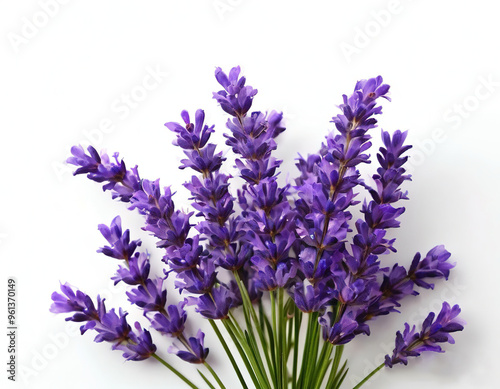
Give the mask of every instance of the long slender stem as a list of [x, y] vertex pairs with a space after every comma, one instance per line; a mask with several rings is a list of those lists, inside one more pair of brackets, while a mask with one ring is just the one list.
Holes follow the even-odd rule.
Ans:
[[208, 379], [198, 368], [197, 370], [198, 372], [205, 382], [209, 387], [211, 389], [216, 389], [212, 383]]
[[305, 382], [309, 384], [313, 378], [312, 376], [314, 371], [316, 370], [318, 358], [319, 338], [319, 327], [317, 319], [317, 313], [314, 313], [313, 328], [312, 335], [310, 340], [311, 346], [309, 355], [307, 361], [306, 378]]
[[331, 355], [333, 349], [333, 345], [326, 341], [324, 341], [318, 362], [318, 366], [314, 372], [314, 376], [312, 378], [314, 382], [314, 388], [319, 389], [321, 386], [327, 370], [331, 363], [332, 362]]
[[273, 385], [276, 389], [278, 385], [276, 380], [277, 374], [276, 375], [277, 368], [275, 364], [276, 360], [275, 359], [276, 348], [275, 347], [275, 335], [272, 328], [271, 322], [268, 317], [262, 309], [262, 320], [263, 324], [262, 326], [263, 331], [266, 331], [268, 340], [267, 346], [263, 346], [268, 350], [269, 357], [266, 357], [271, 379], [273, 380]]
[[270, 384], [260, 357], [259, 351], [256, 347], [255, 341], [249, 336], [247, 331], [243, 332], [239, 329], [238, 330], [232, 320], [229, 320], [224, 322], [224, 323], [233, 335], [239, 339], [235, 344], [241, 347], [240, 354], [243, 358], [248, 358], [249, 365], [247, 365], [247, 368], [250, 373], [255, 373], [255, 376], [259, 383], [256, 387], [261, 388], [271, 388]]
[[333, 361], [331, 369], [328, 380], [327, 379], [326, 389], [332, 389], [337, 387], [345, 368], [347, 361], [345, 361], [344, 366], [342, 366], [339, 372], [339, 367], [343, 352], [344, 345], [336, 345], [335, 348], [335, 352]]
[[297, 373], [298, 363], [299, 343], [300, 329], [302, 318], [302, 313], [295, 305], [294, 324], [294, 354], [293, 358], [292, 377], [292, 389], [297, 389]]
[[[255, 325], [261, 344], [263, 346], [266, 342], [263, 332], [263, 330], [260, 326], [260, 323], [246, 288], [237, 271], [233, 271], [234, 276], [236, 280], [242, 297], [243, 303], [243, 310], [244, 310], [247, 327], [247, 331], [249, 332], [250, 336], [250, 340], [254, 343], [256, 356], [255, 356], [261, 367], [265, 379], [269, 382], [269, 380], [260, 354], [260, 350], [256, 346], [256, 339], [254, 335], [253, 328], [251, 321], [253, 321]], [[271, 361], [269, 354], [269, 350], [264, 349], [263, 351], [266, 362], [270, 371]]]
[[278, 341], [279, 335], [277, 331], [277, 323], [276, 302], [275, 295], [274, 291], [270, 291], [271, 308], [272, 326], [272, 331], [274, 335], [274, 353], [273, 357], [276, 375], [275, 380], [275, 387], [278, 388], [280, 387], [280, 383], [281, 365], [279, 358], [279, 345], [278, 347], [279, 339]]
[[219, 385], [220, 388], [222, 389], [226, 389], [226, 388], [215, 371], [213, 369], [207, 362], [204, 362], [205, 367], [208, 369]]
[[240, 331], [233, 325], [231, 320], [226, 320], [222, 322], [235, 345], [255, 386], [258, 387], [259, 383], [259, 380], [249, 360], [249, 356], [246, 352], [246, 349], [241, 342], [242, 336], [244, 336], [237, 332]]
[[[293, 348], [295, 343], [294, 340], [293, 336], [294, 320], [293, 322], [294, 314], [293, 315], [294, 311], [293, 307], [289, 315], [289, 307], [288, 310], [285, 304], [286, 325], [287, 330], [286, 347], [286, 355], [287, 359], [288, 359]], [[290, 299], [286, 302], [288, 303], [291, 299]]]
[[284, 293], [283, 288], [279, 288], [278, 291], [278, 349], [278, 355], [280, 366], [281, 388], [286, 389], [287, 378], [286, 363], [285, 350], [286, 322], [284, 314]]
[[226, 353], [229, 358], [232, 365], [238, 377], [243, 388], [244, 389], [248, 389], [248, 387], [238, 366], [238, 365], [235, 360], [233, 355], [230, 350], [224, 338], [218, 328], [214, 320], [210, 319], [209, 321], [224, 349]]
[[347, 361], [345, 361], [338, 373], [334, 378], [332, 384], [327, 383], [327, 385], [325, 389], [339, 389], [341, 386], [347, 374], [349, 369], [345, 366], [347, 366]]
[[305, 342], [302, 358], [301, 371], [299, 377], [298, 388], [300, 389], [305, 388], [305, 383], [307, 372], [311, 362], [310, 357], [311, 359], [311, 353], [312, 341], [314, 329], [314, 324], [315, 312], [309, 313]]
[[383, 363], [377, 367], [370, 373], [359, 383], [352, 389], [358, 389], [366, 382], [375, 374], [385, 366], [385, 363]]
[[188, 385], [192, 388], [194, 389], [198, 389], [198, 387], [194, 384], [181, 373], [172, 366], [167, 362], [160, 357], [155, 353], [154, 352], [151, 356], [157, 360], [175, 374]]

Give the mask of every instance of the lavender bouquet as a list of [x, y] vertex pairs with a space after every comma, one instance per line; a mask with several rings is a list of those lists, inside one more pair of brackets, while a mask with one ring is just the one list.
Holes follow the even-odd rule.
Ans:
[[[404, 167], [408, 159], [407, 132], [382, 133], [383, 146], [377, 155], [379, 167], [369, 184], [360, 178], [358, 165], [370, 162], [367, 152], [371, 145], [369, 131], [378, 126], [375, 116], [381, 113], [380, 99], [388, 99], [389, 86], [379, 77], [357, 82], [351, 96], [344, 95], [339, 114], [332, 119], [337, 131], [327, 135], [318, 153], [297, 159], [298, 173], [294, 183], [280, 184], [277, 179], [281, 162], [272, 155], [277, 146], [275, 139], [285, 130], [281, 112], [250, 112], [257, 90], [248, 85], [237, 66], [227, 74], [217, 67], [215, 77], [223, 89], [212, 95], [228, 115], [226, 143], [236, 155], [235, 163], [243, 184], [232, 196], [229, 187], [234, 178], [222, 171], [225, 159], [221, 150], [210, 139], [215, 127], [204, 125], [204, 111], [196, 111], [193, 124], [187, 111], [181, 113], [182, 123], [170, 122], [165, 125], [176, 135], [173, 143], [185, 152], [180, 169], [193, 169], [194, 175], [184, 184], [191, 194], [193, 212], [187, 213], [175, 207], [171, 188], [140, 177], [137, 167], [129, 169], [116, 153], [112, 158], [90, 146], [86, 151], [80, 146], [73, 147], [68, 162], [78, 167], [74, 174], [86, 174], [89, 179], [104, 184], [103, 189], [146, 217], [144, 229], [154, 236], [163, 255], [164, 274], [151, 274], [149, 253], [140, 250], [141, 240], [132, 240], [129, 230], [123, 230], [119, 215], [108, 225], [98, 225], [108, 244], [97, 251], [120, 262], [112, 280], [129, 284], [128, 299], [143, 312], [150, 325], [149, 330], [139, 324], [129, 325], [124, 309], [107, 309], [100, 296], [95, 299], [65, 283], [52, 296], [51, 312], [71, 314], [65, 319], [82, 323], [81, 332], [95, 331], [95, 342], [107, 341], [128, 360], [136, 361], [154, 358], [178, 376], [188, 387], [197, 388], [195, 383], [172, 366], [164, 350], [158, 350], [152, 338], [163, 335], [173, 339], [168, 352], [189, 363], [199, 364], [198, 372], [208, 388], [236, 388], [235, 382], [224, 383], [210, 364], [203, 331], [191, 334], [186, 327], [188, 305], [209, 321], [237, 376], [242, 388], [340, 388], [348, 372], [347, 361], [343, 360], [343, 348], [359, 334], [370, 335], [370, 321], [397, 311], [404, 297], [418, 294], [417, 288], [431, 289], [435, 279], [447, 279], [454, 264], [449, 262], [450, 254], [443, 246], [434, 247], [424, 257], [417, 253], [408, 269], [398, 264], [389, 267], [378, 258], [396, 250], [387, 230], [399, 227], [398, 217], [406, 210], [396, 203], [409, 198], [400, 186], [410, 178]], [[402, 333], [397, 331], [394, 352], [354, 388], [359, 388], [381, 368], [404, 364], [424, 351], [443, 352], [440, 343], [454, 343], [450, 333], [464, 329], [459, 318], [460, 308], [444, 302], [439, 313], [430, 313], [419, 328], [406, 324]], [[180, 302], [168, 302], [166, 282], [173, 282], [180, 295]], [[363, 217], [351, 223], [350, 207], [360, 204]], [[360, 191], [367, 195], [361, 204]]]

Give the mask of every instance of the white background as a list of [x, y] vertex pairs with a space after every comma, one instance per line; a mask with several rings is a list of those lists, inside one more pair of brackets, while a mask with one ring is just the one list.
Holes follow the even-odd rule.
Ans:
[[[498, 9], [493, 1], [252, 1], [248, 0], [136, 1], [67, 1], [31, 0], [0, 2], [1, 44], [1, 189], [0, 248], [3, 263], [0, 280], [5, 285], [8, 276], [15, 276], [18, 284], [18, 383], [5, 385], [6, 339], [2, 336], [2, 387], [33, 388], [135, 388], [139, 387], [182, 388], [178, 380], [155, 361], [124, 363], [119, 353], [110, 351], [107, 344], [93, 344], [91, 334], [75, 335], [78, 325], [48, 312], [51, 293], [65, 280], [92, 295], [102, 293], [110, 306], [127, 305], [121, 289], [114, 289], [108, 280], [117, 264], [94, 251], [105, 242], [95, 227], [121, 213], [124, 225], [152, 251], [152, 261], [160, 263], [153, 239], [140, 230], [143, 220], [82, 176], [73, 178], [64, 163], [72, 144], [91, 142], [96, 148], [120, 152], [130, 167], [138, 163], [143, 177], [158, 178], [177, 189], [176, 204], [187, 207], [186, 194], [181, 185], [188, 177], [177, 170], [182, 153], [171, 145], [173, 137], [162, 124], [178, 120], [181, 109], [205, 108], [208, 124], [215, 123], [220, 138], [226, 118], [210, 94], [219, 88], [213, 76], [216, 65], [228, 70], [239, 63], [250, 84], [259, 90], [253, 108], [284, 110], [288, 129], [279, 139], [278, 156], [284, 160], [282, 178], [294, 177], [294, 157], [315, 151], [329, 129], [342, 94], [351, 92], [356, 80], [381, 74], [391, 86], [392, 103], [386, 102], [379, 123], [384, 130], [409, 129], [413, 150], [413, 181], [406, 186], [410, 193], [401, 229], [392, 234], [398, 238], [398, 254], [382, 259], [388, 264], [408, 264], [416, 250], [424, 253], [437, 244], [445, 244], [457, 263], [448, 282], [440, 282], [435, 290], [407, 300], [400, 315], [394, 314], [373, 323], [371, 337], [359, 337], [346, 348], [351, 370], [343, 388], [350, 388], [392, 350], [394, 335], [407, 319], [419, 324], [430, 310], [438, 310], [443, 299], [460, 304], [467, 326], [446, 353], [427, 355], [378, 374], [369, 388], [495, 388], [498, 375], [499, 266], [499, 137], [500, 69]], [[237, 387], [236, 378], [210, 330], [205, 341], [211, 349], [211, 363], [222, 372], [229, 389]], [[167, 340], [157, 340], [169, 360], [200, 383], [196, 371], [166, 354]], [[154, 71], [157, 80], [147, 79], [149, 90], [141, 94], [142, 83]], [[127, 109], [124, 98], [132, 93], [136, 98]], [[378, 148], [379, 129], [372, 132]]]

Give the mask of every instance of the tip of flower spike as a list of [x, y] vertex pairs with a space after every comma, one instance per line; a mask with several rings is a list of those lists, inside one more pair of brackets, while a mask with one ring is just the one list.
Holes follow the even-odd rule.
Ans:
[[251, 107], [253, 98], [257, 93], [257, 89], [245, 85], [246, 81], [246, 77], [240, 76], [240, 67], [238, 66], [231, 69], [228, 76], [221, 68], [217, 67], [215, 73], [216, 80], [225, 89], [214, 93], [213, 94], [213, 98], [217, 100], [223, 110], [232, 116], [241, 117], [245, 116]]
[[388, 355], [385, 358], [385, 365], [392, 368], [393, 365], [400, 363], [406, 365], [408, 362], [408, 357], [418, 357], [423, 351], [445, 352], [438, 343], [447, 343], [454, 344], [454, 340], [450, 333], [464, 330], [464, 323], [462, 319], [457, 317], [461, 311], [459, 305], [450, 306], [447, 302], [443, 302], [442, 308], [438, 315], [432, 312], [427, 317], [422, 324], [421, 331], [417, 332], [415, 326], [410, 327], [409, 323], [405, 323], [405, 328], [403, 333], [397, 331], [395, 346], [392, 357]]
[[388, 95], [390, 87], [388, 84], [383, 84], [383, 78], [379, 74], [379, 76], [365, 80], [361, 80], [357, 82], [355, 88], [354, 92], [361, 92], [363, 98], [363, 102], [366, 103], [374, 100], [380, 97], [387, 99], [388, 101], [392, 101]]
[[215, 74], [216, 79], [220, 85], [226, 88], [229, 86], [229, 81], [227, 76], [222, 70], [220, 67], [216, 67]]
[[181, 117], [186, 125], [188, 125], [192, 122], [190, 122], [190, 118], [189, 114], [187, 110], [183, 110], [181, 113]]

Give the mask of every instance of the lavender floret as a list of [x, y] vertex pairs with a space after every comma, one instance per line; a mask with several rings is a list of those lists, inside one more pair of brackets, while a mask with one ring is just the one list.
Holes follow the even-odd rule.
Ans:
[[121, 220], [120, 216], [116, 216], [112, 221], [109, 227], [103, 224], [98, 225], [98, 229], [111, 246], [105, 246], [99, 249], [98, 251], [110, 257], [127, 261], [132, 257], [137, 247], [139, 247], [142, 243], [140, 240], [130, 241], [130, 230], [125, 230], [122, 234]]
[[170, 346], [168, 350], [171, 353], [176, 354], [180, 358], [187, 362], [195, 364], [199, 364], [204, 363], [208, 355], [208, 348], [204, 348], [204, 339], [205, 335], [200, 329], [195, 337], [191, 337], [186, 341], [188, 341], [189, 351], [182, 350], [179, 346], [175, 345]]

